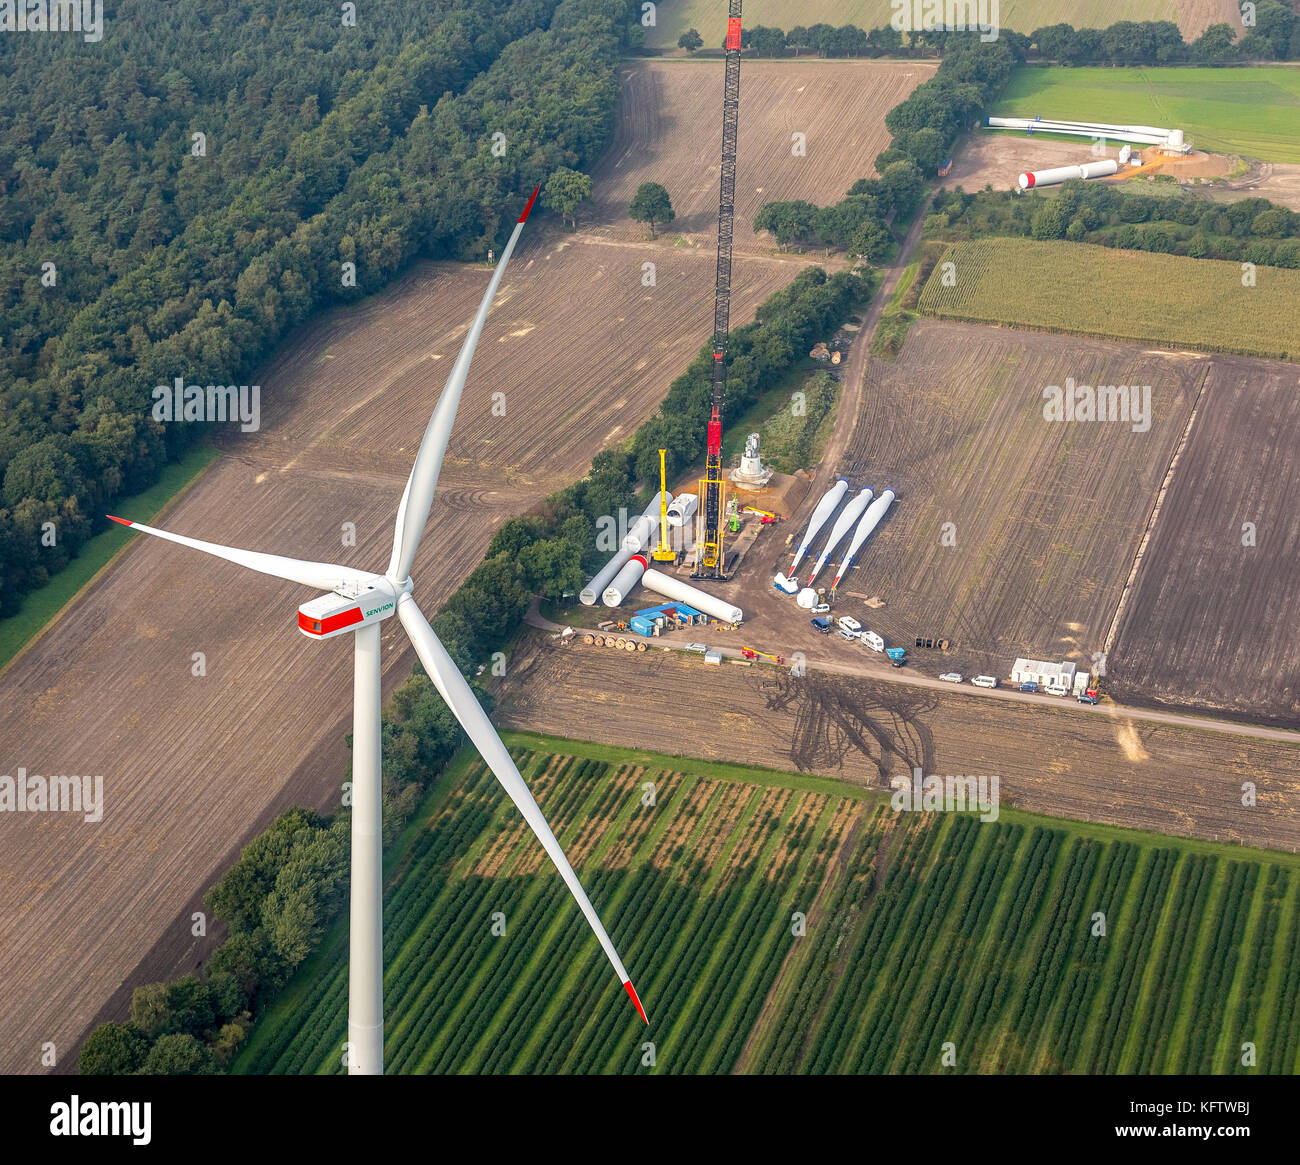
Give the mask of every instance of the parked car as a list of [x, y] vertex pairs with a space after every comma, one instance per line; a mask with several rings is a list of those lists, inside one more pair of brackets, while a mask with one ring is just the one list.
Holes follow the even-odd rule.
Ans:
[[1054, 683], [1048, 685], [1045, 690], [1049, 694], [1060, 697], [1068, 695], [1070, 691], [1070, 687], [1066, 684], [1062, 683]]
[[1035, 693], [1039, 691], [1039, 684], [1035, 681], [1026, 681], [1019, 684], [1019, 690], [1022, 692], [1030, 692]]
[[1099, 701], [1098, 695], [1092, 692], [1086, 692], [1078, 695], [1077, 702], [1093, 705], [1097, 705]]
[[855, 619], [849, 616], [843, 616], [837, 620], [838, 625], [841, 629], [855, 634], [860, 633], [863, 629], [861, 623]]
[[941, 674], [938, 678], [942, 681], [956, 683], [961, 683], [963, 679], [962, 675], [960, 673], [952, 672]]
[[987, 688], [996, 688], [1000, 685], [997, 677], [985, 675], [978, 675], [971, 680], [972, 685]]
[[828, 614], [830, 610], [830, 606], [825, 603], [819, 603], [810, 609], [815, 615], [823, 615]]
[[814, 617], [809, 621], [817, 630], [823, 634], [829, 634], [832, 628], [830, 620], [824, 617]]
[[685, 650], [702, 654], [706, 654], [708, 650], [707, 645], [700, 643], [689, 643], [684, 646]]
[[859, 637], [860, 633], [856, 633], [842, 628], [837, 632], [841, 638], [848, 642], [856, 641]]

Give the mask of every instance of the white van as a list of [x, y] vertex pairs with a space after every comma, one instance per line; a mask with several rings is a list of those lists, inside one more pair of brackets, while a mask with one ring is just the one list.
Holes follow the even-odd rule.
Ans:
[[1058, 696], [1064, 696], [1070, 693], [1070, 686], [1062, 682], [1055, 682], [1048, 685], [1045, 690], [1047, 694]]
[[985, 675], [978, 675], [970, 682], [975, 686], [989, 688], [998, 688], [999, 682], [996, 677]]
[[880, 635], [874, 632], [867, 631], [861, 637], [863, 643], [872, 650], [878, 652], [883, 652], [885, 648], [884, 640]]

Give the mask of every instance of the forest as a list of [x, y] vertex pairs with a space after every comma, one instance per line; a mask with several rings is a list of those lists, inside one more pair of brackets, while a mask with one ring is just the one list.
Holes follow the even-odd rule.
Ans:
[[90, 45], [73, 36], [0, 40], [0, 615], [13, 614], [22, 595], [60, 569], [96, 529], [113, 498], [139, 491], [211, 426], [201, 422], [161, 424], [151, 418], [152, 389], [180, 377], [192, 384], [245, 382], [285, 335], [318, 310], [374, 293], [417, 256], [480, 260], [501, 241], [532, 188], [559, 167], [581, 168], [599, 154], [612, 132], [616, 99], [615, 65], [634, 22], [632, 0], [392, 0], [379, 16], [341, 25], [338, 10], [293, 0], [266, 10], [188, 0], [164, 6], [125, 0], [112, 19], [132, 31]]

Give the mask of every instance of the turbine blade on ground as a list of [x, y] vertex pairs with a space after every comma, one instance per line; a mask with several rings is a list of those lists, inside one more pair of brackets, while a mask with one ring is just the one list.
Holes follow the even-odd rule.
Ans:
[[542, 844], [569, 889], [642, 1018], [648, 1023], [644, 1010], [613, 944], [541, 811], [499, 736], [462, 675], [414, 601], [406, 594], [398, 600], [397, 613], [434, 685], [462, 725], [472, 742]]
[[501, 256], [424, 434], [397, 513], [393, 550], [386, 576], [400, 586], [407, 579], [427, 522], [441, 467], [473, 356], [488, 314], [509, 261], [538, 193], [539, 187], [533, 193]]
[[182, 536], [111, 515], [106, 515], [112, 520], [133, 530], [142, 532], [207, 553], [264, 574], [305, 585], [318, 590], [331, 590], [347, 584], [363, 582], [374, 577], [373, 572], [366, 572], [339, 565], [297, 559], [234, 548]]

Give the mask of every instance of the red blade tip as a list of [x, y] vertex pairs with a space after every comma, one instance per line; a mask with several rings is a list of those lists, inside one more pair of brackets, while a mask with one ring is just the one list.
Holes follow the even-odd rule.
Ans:
[[133, 523], [110, 514], [105, 516], [110, 520], [129, 527], [133, 525]]
[[540, 190], [540, 183], [535, 189], [518, 221], [520, 224], [525, 223], [529, 215]]
[[648, 1019], [640, 1000], [630, 980], [624, 982], [623, 986], [632, 1000], [637, 1010], [644, 1022], [648, 1025]]

